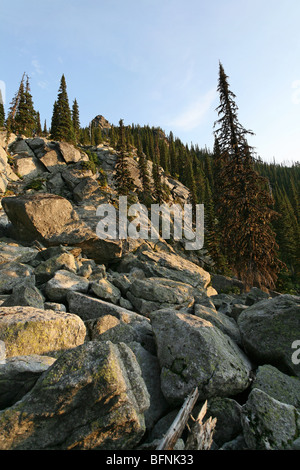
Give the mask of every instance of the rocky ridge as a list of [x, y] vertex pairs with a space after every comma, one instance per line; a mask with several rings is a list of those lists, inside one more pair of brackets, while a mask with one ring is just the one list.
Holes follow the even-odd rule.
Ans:
[[[96, 219], [95, 208], [103, 202], [115, 203], [117, 196], [114, 186], [114, 166], [118, 154], [105, 143], [95, 149], [100, 165], [95, 174], [88, 166], [89, 154], [70, 145], [39, 138], [29, 139], [12, 136], [8, 148], [2, 138], [0, 149], [2, 205], [0, 257], [0, 449], [106, 449], [111, 450], [153, 448], [169, 427], [186, 397], [196, 387], [200, 390], [195, 412], [208, 399], [208, 415], [217, 418], [213, 449], [298, 449], [300, 430], [300, 366], [296, 348], [300, 338], [300, 297], [267, 293], [256, 288], [244, 293], [241, 281], [209, 274], [209, 258], [205, 252], [186, 253], [181, 247], [160, 239], [156, 242], [141, 240], [100, 240], [95, 233]], [[164, 175], [171, 201], [188, 201], [188, 189]], [[134, 157], [130, 160], [132, 176], [138, 181], [137, 161]], [[177, 448], [184, 448], [185, 435], [177, 442]], [[107, 185], [100, 183], [104, 171]]]

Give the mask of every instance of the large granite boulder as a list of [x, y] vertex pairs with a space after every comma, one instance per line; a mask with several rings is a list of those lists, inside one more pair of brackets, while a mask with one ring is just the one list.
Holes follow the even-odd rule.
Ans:
[[246, 403], [242, 409], [242, 417], [243, 435], [250, 450], [284, 450], [293, 448], [293, 443], [299, 437], [300, 427], [300, 413], [294, 406], [283, 403], [271, 397], [264, 391], [254, 388], [251, 392]]
[[187, 396], [194, 388], [198, 386], [199, 400], [217, 396], [221, 397], [232, 396], [247, 389], [249, 385], [252, 366], [244, 354], [228, 335], [224, 334], [221, 330], [208, 321], [189, 314], [181, 313], [171, 309], [163, 309], [149, 314], [157, 347], [157, 354], [161, 368], [161, 383], [163, 394], [172, 405], [182, 403]]
[[42, 355], [56, 356], [66, 349], [73, 348], [83, 343], [86, 336], [86, 328], [83, 322], [78, 316], [68, 313], [57, 313], [52, 310], [42, 310], [31, 307], [0, 307], [0, 340], [4, 341], [6, 348], [6, 357], [35, 354]]
[[293, 343], [299, 340], [300, 336], [300, 297], [287, 294], [275, 297], [271, 299], [265, 299], [250, 306], [238, 316], [238, 325], [240, 329], [244, 348], [248, 356], [259, 364], [257, 365], [270, 364], [278, 368], [285, 373], [300, 376], [300, 364], [293, 362]]
[[44, 193], [33, 194], [11, 197], [3, 197], [2, 202], [3, 208], [8, 218], [12, 225], [8, 230], [11, 237], [24, 242], [32, 242], [37, 240], [48, 246], [60, 245], [78, 246], [82, 248], [88, 256], [99, 263], [114, 260], [122, 255], [123, 251], [123, 245], [127, 245], [125, 240], [100, 239], [96, 233], [96, 228], [99, 218], [96, 217], [96, 206], [91, 217], [90, 211], [84, 212], [81, 218], [70, 202], [65, 198], [54, 194]]
[[149, 408], [149, 396], [141, 375], [140, 368], [131, 349], [122, 343], [118, 344], [93, 342], [89, 342], [66, 352], [40, 377], [31, 391], [11, 407], [0, 412], [0, 449], [9, 450], [130, 450], [138, 444], [145, 432], [144, 412]]
[[154, 251], [142, 246], [134, 253], [130, 253], [123, 258], [119, 265], [117, 270], [118, 272], [127, 273], [136, 268], [142, 269], [147, 277], [160, 277], [188, 284], [195, 288], [198, 287], [207, 288], [210, 281], [210, 274], [202, 268], [188, 260], [174, 253], [169, 253], [162, 251]]
[[19, 356], [7, 358], [2, 364], [0, 362], [0, 410], [11, 406], [18, 401], [33, 387], [40, 375], [50, 367], [54, 363], [56, 359], [48, 356], [32, 355], [27, 356]]

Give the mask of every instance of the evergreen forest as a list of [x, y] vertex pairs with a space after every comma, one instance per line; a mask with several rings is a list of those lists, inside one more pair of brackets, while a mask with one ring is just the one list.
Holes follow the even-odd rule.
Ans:
[[[143, 190], [139, 196], [140, 201], [146, 204], [167, 202], [168, 192], [162, 183], [161, 174], [165, 173], [184, 184], [189, 189], [192, 204], [205, 204], [205, 247], [213, 261], [213, 272], [237, 277], [247, 284], [275, 290], [284, 293], [299, 294], [300, 290], [300, 221], [300, 163], [296, 162], [290, 166], [273, 162], [268, 164], [255, 154], [255, 150], [248, 145], [247, 136], [253, 132], [245, 129], [238, 119], [238, 107], [223, 67], [220, 63], [218, 88], [220, 103], [216, 111], [216, 122], [211, 124], [215, 139], [213, 150], [195, 143], [185, 144], [171, 132], [167, 135], [162, 128], [138, 124], [125, 125], [122, 120], [106, 129], [93, 125], [93, 121], [87, 126], [80, 125], [80, 108], [76, 99], [69, 103], [65, 75], [61, 77], [57, 98], [54, 103], [51, 124], [48, 129], [46, 120], [42, 128], [39, 112], [35, 110], [28, 76], [24, 73], [19, 87], [10, 104], [6, 118], [3, 104], [0, 108], [0, 125], [6, 129], [8, 135], [12, 133], [28, 136], [39, 136], [58, 141], [65, 141], [86, 149], [106, 142], [118, 151], [119, 157], [116, 168], [116, 183], [121, 195], [135, 190], [126, 163], [134, 154], [138, 159]], [[152, 175], [155, 191], [150, 190], [147, 160], [152, 161]]]

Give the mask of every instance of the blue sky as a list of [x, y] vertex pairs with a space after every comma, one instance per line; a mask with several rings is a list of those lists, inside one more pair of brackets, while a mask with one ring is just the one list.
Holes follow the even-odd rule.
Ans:
[[122, 117], [125, 124], [160, 126], [167, 134], [171, 131], [185, 143], [213, 148], [213, 124], [216, 119], [218, 70], [220, 60], [229, 78], [230, 88], [236, 95], [240, 124], [256, 133], [248, 140], [263, 160], [289, 163], [300, 161], [300, 0], [153, 0], [1, 0], [0, 53], [1, 62], [0, 83], [6, 111], [19, 85], [23, 72], [29, 75], [35, 107], [40, 112], [42, 124], [46, 118], [49, 127], [61, 76], [65, 74], [70, 105], [76, 97], [79, 105], [81, 126], [87, 126], [96, 115], [101, 114], [116, 126]]

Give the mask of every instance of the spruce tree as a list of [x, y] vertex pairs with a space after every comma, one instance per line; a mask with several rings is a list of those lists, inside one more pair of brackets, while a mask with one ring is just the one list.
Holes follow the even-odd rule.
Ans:
[[138, 161], [139, 173], [142, 184], [144, 200], [148, 198], [150, 194], [150, 181], [146, 157], [142, 149], [142, 146], [141, 141], [139, 136], [138, 135], [137, 146], [137, 153]]
[[254, 168], [254, 161], [253, 150], [248, 144], [246, 135], [254, 133], [247, 130], [239, 123], [237, 114], [238, 108], [235, 102], [235, 95], [230, 91], [227, 76], [222, 65], [220, 63], [218, 90], [220, 97], [220, 104], [217, 109], [219, 119], [214, 124], [219, 126], [214, 132], [218, 142], [220, 153], [219, 185], [217, 197], [218, 217], [226, 255], [234, 274], [244, 282], [247, 288], [254, 285], [263, 288], [274, 288], [275, 286], [280, 264], [277, 258], [277, 245], [275, 241], [275, 234], [270, 223], [275, 214], [272, 208], [274, 201], [268, 189], [268, 181], [257, 173]]
[[69, 105], [69, 101], [67, 93], [67, 87], [65, 77], [66, 76], [62, 75], [59, 89], [57, 99], [54, 104], [51, 125], [51, 139], [59, 141], [63, 141], [75, 144], [76, 143], [72, 120], [71, 111]]
[[117, 162], [115, 168], [115, 178], [116, 184], [119, 194], [123, 195], [127, 195], [131, 191], [134, 189], [134, 183], [131, 177], [128, 165], [126, 153], [126, 147], [125, 132], [122, 118], [119, 122], [119, 128], [118, 151], [118, 157]]
[[0, 127], [3, 127], [5, 123], [5, 113], [3, 101], [1, 90], [0, 88]]
[[156, 135], [154, 146], [154, 153], [153, 158], [152, 173], [154, 189], [154, 200], [159, 204], [163, 203], [163, 193], [161, 177], [160, 166], [160, 156], [159, 149], [158, 138]]
[[78, 142], [80, 133], [80, 124], [79, 111], [79, 107], [76, 98], [75, 98], [73, 102], [72, 111], [72, 119], [73, 129], [75, 136], [76, 142]]

